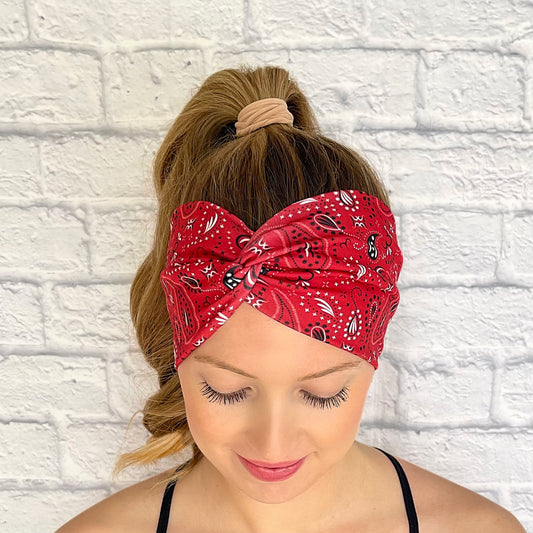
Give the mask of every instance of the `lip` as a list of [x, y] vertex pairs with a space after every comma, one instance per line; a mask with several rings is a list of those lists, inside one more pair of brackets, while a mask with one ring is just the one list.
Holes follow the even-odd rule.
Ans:
[[[239, 455], [239, 458], [242, 464], [246, 467], [248, 471], [258, 479], [271, 482], [280, 481], [287, 479], [296, 473], [302, 465], [306, 457], [304, 457], [297, 461], [291, 464], [289, 462], [279, 463], [274, 463], [277, 465], [286, 465], [284, 466], [270, 467], [260, 466], [256, 463], [248, 460]], [[267, 463], [261, 462], [264, 465], [273, 463]]]
[[294, 465], [302, 459], [300, 459], [291, 461], [287, 461], [278, 463], [271, 463], [247, 459], [243, 457], [244, 460], [248, 462], [260, 467], [267, 468], [283, 468]]

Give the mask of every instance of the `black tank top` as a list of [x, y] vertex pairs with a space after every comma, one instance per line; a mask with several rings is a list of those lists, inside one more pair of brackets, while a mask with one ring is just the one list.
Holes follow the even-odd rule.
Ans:
[[[419, 529], [417, 515], [408, 480], [404, 471], [397, 459], [383, 450], [375, 448], [384, 453], [391, 461], [395, 468], [398, 475], [402, 490], [407, 517], [409, 525], [409, 533], [419, 533]], [[156, 533], [167, 533], [168, 522], [173, 493], [174, 492], [175, 480], [167, 484], [162, 501], [158, 524]], [[178, 471], [187, 463], [180, 465], [176, 471]]]

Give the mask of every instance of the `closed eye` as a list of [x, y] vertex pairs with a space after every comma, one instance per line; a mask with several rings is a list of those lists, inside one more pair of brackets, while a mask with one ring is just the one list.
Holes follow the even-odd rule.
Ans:
[[[247, 393], [245, 388], [238, 391], [226, 394], [215, 391], [207, 382], [204, 381], [200, 384], [203, 385], [201, 392], [211, 402], [222, 404], [232, 404], [243, 401], [247, 398]], [[335, 407], [339, 407], [341, 403], [347, 401], [348, 395], [349, 387], [343, 387], [337, 394], [326, 398], [313, 395], [306, 391], [303, 391], [303, 395], [306, 403], [318, 408], [325, 409]]]

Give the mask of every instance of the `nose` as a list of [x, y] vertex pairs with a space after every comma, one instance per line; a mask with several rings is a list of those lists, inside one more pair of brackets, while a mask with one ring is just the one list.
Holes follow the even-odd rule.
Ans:
[[280, 394], [276, 397], [266, 397], [257, 402], [257, 409], [252, 413], [250, 421], [250, 436], [254, 444], [254, 448], [261, 457], [256, 457], [267, 462], [281, 462], [286, 460], [299, 458], [294, 456], [295, 445], [301, 426], [294, 408], [289, 405], [284, 395]]

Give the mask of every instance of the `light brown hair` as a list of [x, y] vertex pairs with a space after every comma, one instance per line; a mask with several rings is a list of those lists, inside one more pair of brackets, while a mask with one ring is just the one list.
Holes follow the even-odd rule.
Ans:
[[[214, 202], [235, 214], [253, 231], [283, 208], [302, 199], [334, 190], [356, 189], [376, 196], [390, 206], [387, 193], [377, 174], [366, 160], [352, 149], [322, 135], [309, 102], [287, 70], [276, 66], [249, 67], [243, 66], [237, 69], [224, 69], [210, 75], [186, 104], [171, 126], [155, 156], [153, 167], [153, 177], [158, 203], [156, 226], [151, 250], [138, 269], [131, 285], [130, 310], [139, 345], [148, 363], [157, 371], [160, 388], [147, 400], [143, 410], [143, 425], [151, 434], [146, 443], [138, 449], [121, 455], [115, 467], [114, 475], [130, 465], [152, 463], [161, 458], [178, 453], [192, 445], [192, 457], [179, 473], [166, 478], [162, 482], [180, 478], [190, 472], [203, 456], [189, 430], [181, 387], [177, 373], [173, 372], [172, 330], [159, 277], [165, 265], [171, 215], [177, 206], [190, 201], [203, 200]], [[283, 99], [294, 118], [294, 125], [274, 123], [240, 137], [235, 136], [235, 123], [241, 109], [256, 100], [271, 97]]]

